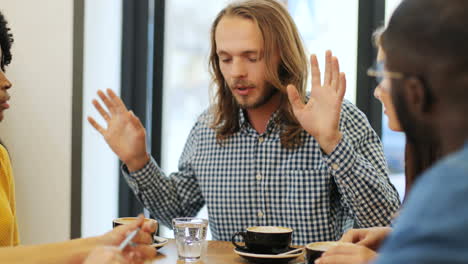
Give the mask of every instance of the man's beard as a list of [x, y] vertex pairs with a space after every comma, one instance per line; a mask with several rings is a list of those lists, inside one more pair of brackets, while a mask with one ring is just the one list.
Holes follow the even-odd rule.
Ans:
[[264, 89], [263, 93], [259, 96], [258, 100], [251, 103], [243, 103], [238, 100], [234, 95], [234, 97], [239, 107], [243, 109], [255, 109], [260, 107], [264, 105], [269, 102], [272, 97], [278, 92], [278, 89], [273, 86], [267, 82], [265, 82], [264, 85]]

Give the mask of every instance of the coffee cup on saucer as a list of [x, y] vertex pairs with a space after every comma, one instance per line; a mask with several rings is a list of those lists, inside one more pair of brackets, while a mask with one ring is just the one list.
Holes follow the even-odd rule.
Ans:
[[306, 254], [307, 264], [313, 264], [316, 259], [320, 258], [322, 254], [330, 248], [331, 248], [340, 244], [340, 242], [328, 241], [324, 241], [326, 242], [317, 242], [308, 244], [305, 248], [306, 250]]
[[[290, 250], [290, 246], [292, 238], [293, 229], [285, 227], [271, 226], [256, 226], [247, 228], [246, 231], [237, 232], [233, 235], [231, 240], [236, 249], [258, 254], [278, 254], [283, 253]], [[245, 243], [245, 247], [236, 243], [235, 238], [240, 235]]]
[[[112, 221], [113, 227], [114, 228], [118, 226], [127, 224], [132, 223], [132, 222], [137, 220], [139, 218], [137, 217], [119, 217], [121, 218], [117, 218]], [[144, 221], [145, 223], [151, 221], [155, 222], [156, 224], [155, 232], [151, 233], [151, 236], [153, 240], [153, 242], [155, 242], [154, 239], [155, 234], [158, 229], [158, 223], [155, 219], [145, 218]]]

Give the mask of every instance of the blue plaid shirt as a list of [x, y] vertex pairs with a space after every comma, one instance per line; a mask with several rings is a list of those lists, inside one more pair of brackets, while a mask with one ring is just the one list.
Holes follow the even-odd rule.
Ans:
[[370, 126], [364, 114], [346, 100], [342, 107], [340, 130], [343, 134], [342, 140], [330, 155], [325, 155], [316, 140], [305, 131], [301, 134], [303, 146], [293, 149], [282, 148], [280, 141], [280, 126], [274, 113], [271, 118], [265, 133], [259, 134], [253, 129], [241, 110], [240, 113], [240, 131], [223, 141], [221, 145], [216, 142], [215, 131], [210, 128], [212, 116], [208, 110], [200, 116], [191, 131], [179, 162], [179, 170], [166, 177], [153, 159], [142, 169], [131, 174], [123, 167], [125, 177], [138, 198], [161, 223], [171, 226], [171, 218], [195, 215], [207, 203], [211, 231], [215, 240], [230, 240], [233, 234], [251, 226], [268, 225], [290, 227], [294, 229], [293, 244], [304, 244], [315, 241], [337, 240], [347, 228], [354, 226], [360, 227], [383, 226], [389, 224], [392, 216], [398, 209], [400, 204], [398, 193], [388, 179], [386, 163], [379, 138]]

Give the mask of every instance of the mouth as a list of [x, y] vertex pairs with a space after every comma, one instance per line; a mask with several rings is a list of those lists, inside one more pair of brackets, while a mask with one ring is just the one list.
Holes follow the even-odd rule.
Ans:
[[232, 90], [239, 95], [245, 96], [249, 94], [255, 87], [256, 86], [245, 81], [235, 81], [233, 86], [231, 87], [235, 88]]
[[8, 102], [9, 98], [6, 100], [0, 100], [0, 106], [1, 110], [5, 110], [10, 108], [10, 106]]
[[235, 89], [236, 93], [242, 96], [244, 96], [248, 95], [252, 91], [254, 87], [250, 86], [236, 86]]
[[246, 86], [237, 86], [236, 89], [243, 91], [251, 88], [252, 87]]

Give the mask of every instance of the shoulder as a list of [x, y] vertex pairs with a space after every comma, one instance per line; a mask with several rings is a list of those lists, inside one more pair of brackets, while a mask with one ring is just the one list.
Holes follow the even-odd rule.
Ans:
[[0, 145], [0, 161], [1, 159], [2, 163], [7, 162], [9, 162], [9, 156], [8, 152], [5, 147], [1, 144]]
[[[468, 165], [466, 161], [468, 158], [468, 145], [460, 150], [447, 156], [439, 161], [420, 176], [411, 193], [414, 193], [414, 197], [422, 196], [439, 201], [453, 195], [468, 195]], [[430, 194], [444, 194], [444, 197], [436, 197]]]
[[367, 118], [365, 114], [355, 105], [349, 101], [345, 99], [342, 104], [341, 111], [341, 118], [348, 122], [355, 122], [364, 123], [368, 124], [369, 123]]
[[190, 138], [198, 137], [203, 134], [208, 134], [212, 133], [211, 123], [212, 125], [214, 118], [212, 108], [206, 108], [196, 119], [196, 121], [192, 128], [190, 132], [189, 137]]
[[399, 260], [408, 259], [413, 259], [415, 263], [426, 263], [421, 260], [435, 260], [430, 263], [449, 263], [444, 258], [458, 255], [463, 251], [466, 258], [468, 253], [463, 247], [468, 243], [468, 225], [468, 207], [465, 202], [468, 194], [468, 167], [465, 163], [468, 156], [468, 151], [466, 149], [447, 157], [439, 162], [432, 168], [422, 174], [412, 189], [404, 205], [399, 218], [396, 222], [393, 234], [389, 238], [382, 250], [382, 261], [376, 263], [385, 263], [384, 259], [388, 257], [393, 258], [393, 263], [400, 263]]
[[[450, 233], [455, 233], [459, 232], [468, 233], [468, 207], [466, 204], [466, 198], [468, 194], [468, 166], [465, 161], [468, 157], [468, 148], [451, 155], [438, 162], [431, 168], [422, 174], [412, 188], [402, 211], [401, 218], [397, 220], [397, 224], [400, 223], [402, 227], [413, 228], [432, 234], [439, 232]], [[439, 226], [439, 230], [432, 230], [435, 226]], [[439, 221], [441, 217], [445, 218], [443, 222]]]
[[8, 151], [6, 149], [3, 145], [0, 144], [0, 173], [3, 179], [3, 176], [6, 181], [7, 179], [7, 183], [11, 184], [12, 178], [12, 171], [11, 164]]
[[214, 109], [212, 107], [208, 107], [199, 115], [197, 119], [197, 123], [201, 124], [202, 125], [208, 126], [212, 123], [214, 119], [214, 115], [213, 113]]
[[345, 99], [342, 104], [341, 110], [340, 123], [340, 129], [344, 134], [348, 135], [350, 139], [354, 142], [363, 142], [370, 137], [374, 139], [373, 142], [380, 142], [377, 135], [371, 126], [368, 120], [366, 115], [356, 106], [350, 102]]

